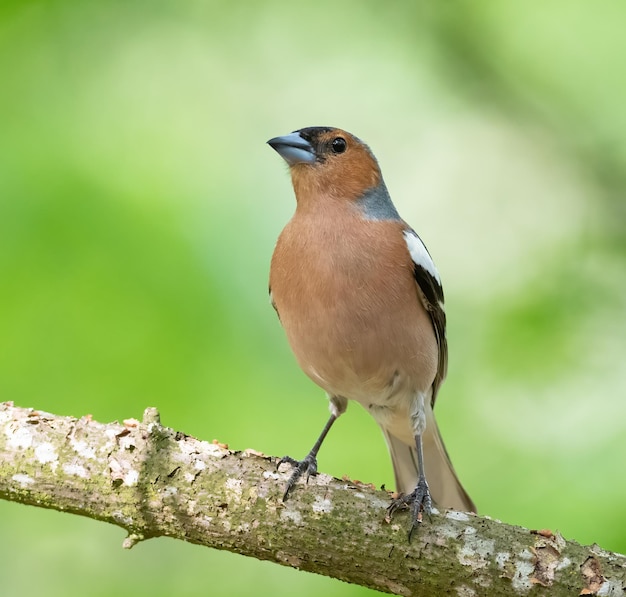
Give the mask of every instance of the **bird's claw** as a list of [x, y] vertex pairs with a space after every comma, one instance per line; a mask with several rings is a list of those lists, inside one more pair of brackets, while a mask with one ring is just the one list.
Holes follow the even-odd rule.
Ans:
[[387, 511], [387, 515], [390, 519], [394, 515], [396, 511], [404, 507], [412, 506], [411, 511], [411, 526], [408, 535], [408, 541], [410, 542], [413, 533], [418, 525], [422, 523], [422, 513], [426, 513], [429, 517], [432, 511], [432, 500], [429, 488], [427, 483], [425, 477], [421, 476], [414, 491], [407, 495], [402, 496], [392, 502]]
[[283, 497], [283, 501], [287, 500], [289, 492], [301, 476], [306, 473], [306, 482], [308, 482], [310, 476], [314, 476], [317, 475], [317, 459], [309, 454], [309, 455], [300, 461], [287, 456], [282, 457], [277, 464], [277, 469], [284, 463], [288, 463], [294, 467], [294, 469], [287, 483]]

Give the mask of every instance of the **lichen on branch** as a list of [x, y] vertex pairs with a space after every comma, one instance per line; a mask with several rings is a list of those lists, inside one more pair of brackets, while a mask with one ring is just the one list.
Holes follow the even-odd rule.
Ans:
[[65, 417], [3, 403], [0, 407], [0, 498], [78, 514], [120, 526], [129, 533], [123, 544], [127, 549], [148, 538], [167, 536], [219, 549], [223, 549], [400, 595], [439, 595], [451, 592], [461, 595], [527, 595], [535, 586], [549, 587], [550, 595], [621, 595], [626, 578], [626, 557], [596, 547], [583, 547], [549, 531], [532, 531], [461, 512], [436, 513], [422, 524], [409, 544], [407, 538], [408, 518], [399, 514], [389, 523], [385, 517], [390, 495], [371, 487], [321, 474], [296, 487], [288, 502], [281, 501], [289, 468], [276, 470], [277, 460], [253, 450], [233, 451], [222, 443], [201, 441], [161, 425], [156, 409], [146, 409], [143, 419], [102, 424], [87, 416], [81, 418]]

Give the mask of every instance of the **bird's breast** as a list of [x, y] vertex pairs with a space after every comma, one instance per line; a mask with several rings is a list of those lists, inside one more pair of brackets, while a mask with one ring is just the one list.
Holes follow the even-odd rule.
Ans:
[[272, 260], [270, 283], [274, 303], [294, 354], [305, 373], [330, 394], [358, 400], [365, 405], [388, 402], [389, 397], [399, 392], [427, 391], [437, 370], [437, 346], [430, 319], [420, 302], [412, 270], [412, 263], [402, 235], [401, 223], [388, 221], [366, 221], [355, 227], [352, 220], [339, 213], [325, 218], [295, 215], [280, 235]]

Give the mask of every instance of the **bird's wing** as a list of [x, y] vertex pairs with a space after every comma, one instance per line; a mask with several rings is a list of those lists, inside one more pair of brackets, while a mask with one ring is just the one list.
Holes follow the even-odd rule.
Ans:
[[271, 305], [274, 309], [280, 321], [280, 314], [273, 298], [271, 287], [270, 285], [268, 288], [270, 303]]
[[448, 353], [446, 334], [446, 316], [444, 308], [444, 295], [439, 275], [433, 261], [424, 244], [414, 230], [409, 228], [404, 231], [404, 237], [413, 262], [413, 273], [418, 286], [423, 304], [431, 319], [438, 346], [438, 369], [433, 384], [433, 389], [431, 403], [434, 404], [438, 390], [447, 373]]

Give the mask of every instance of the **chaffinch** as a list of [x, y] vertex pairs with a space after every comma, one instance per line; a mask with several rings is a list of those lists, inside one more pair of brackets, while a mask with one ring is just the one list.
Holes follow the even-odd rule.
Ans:
[[368, 146], [347, 131], [328, 127], [310, 127], [267, 141], [288, 163], [297, 201], [296, 212], [280, 234], [270, 265], [270, 297], [299, 365], [307, 375], [329, 395], [331, 415], [315, 445], [303, 461], [283, 457], [295, 467], [286, 487], [284, 500], [300, 476], [317, 473], [317, 453], [332, 424], [347, 408], [348, 400], [355, 400], [370, 412], [383, 431], [391, 456], [399, 498], [390, 505], [390, 513], [405, 505], [412, 505], [412, 521], [409, 538], [424, 512], [431, 512], [431, 497], [439, 507], [475, 512], [475, 506], [456, 476], [433, 415], [434, 402], [447, 370], [446, 318], [440, 276], [427, 249], [413, 229], [400, 218], [387, 190], [377, 161]]

